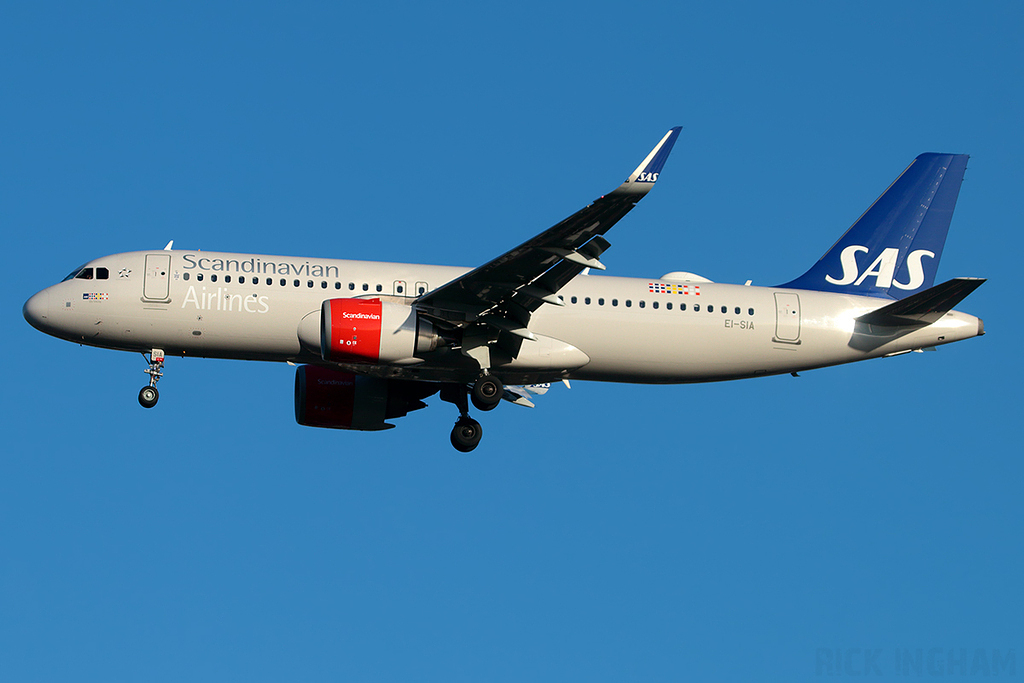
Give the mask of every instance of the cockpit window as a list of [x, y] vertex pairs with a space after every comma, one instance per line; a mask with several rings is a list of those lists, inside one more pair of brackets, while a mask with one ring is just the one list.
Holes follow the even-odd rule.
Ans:
[[85, 270], [85, 267], [79, 266], [66, 276], [62, 281], [67, 281], [76, 278], [81, 272]]
[[80, 266], [67, 275], [61, 282], [73, 279], [83, 279], [88, 280], [97, 279], [104, 280], [109, 279], [109, 272], [108, 268], [102, 267], [93, 268]]
[[93, 268], [86, 268], [80, 267], [65, 277], [63, 281], [74, 279], [85, 279], [90, 280], [94, 278], [94, 272]]

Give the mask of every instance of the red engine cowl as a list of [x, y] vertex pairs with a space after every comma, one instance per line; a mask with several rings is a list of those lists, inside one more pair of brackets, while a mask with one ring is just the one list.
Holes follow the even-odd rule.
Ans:
[[401, 417], [414, 410], [426, 407], [422, 400], [437, 391], [439, 386], [427, 383], [373, 378], [327, 368], [306, 365], [297, 368], [295, 386], [295, 406], [296, 420], [300, 425], [327, 428], [373, 431], [393, 428], [385, 420]]
[[379, 299], [330, 299], [322, 303], [320, 340], [322, 359], [332, 362], [384, 363], [414, 360], [416, 355], [432, 351], [438, 346], [440, 339], [429, 321], [421, 318], [411, 306], [383, 302]]

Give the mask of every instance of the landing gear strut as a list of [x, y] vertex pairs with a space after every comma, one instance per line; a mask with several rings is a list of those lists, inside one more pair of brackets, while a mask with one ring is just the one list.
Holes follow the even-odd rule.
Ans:
[[441, 389], [440, 396], [442, 400], [452, 403], [459, 409], [460, 415], [451, 432], [450, 440], [454, 448], [461, 452], [467, 453], [477, 448], [482, 436], [482, 426], [468, 414], [468, 397], [466, 387], [461, 384], [444, 384]]
[[[144, 372], [150, 375], [150, 383], [142, 388], [139, 393], [138, 399], [141, 406], [148, 409], [155, 406], [159, 398], [159, 393], [156, 387], [156, 384], [162, 376], [164, 363], [164, 352], [160, 349], [153, 349], [147, 359], [149, 367]], [[145, 358], [147, 354], [143, 354]]]

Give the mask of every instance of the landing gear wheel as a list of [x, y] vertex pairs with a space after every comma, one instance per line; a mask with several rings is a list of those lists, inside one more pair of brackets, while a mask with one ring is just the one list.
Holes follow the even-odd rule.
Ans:
[[140, 390], [138, 398], [140, 405], [145, 408], [151, 408], [155, 406], [159, 398], [159, 394], [155, 386], [145, 386]]
[[482, 411], [486, 411], [493, 410], [501, 400], [504, 393], [504, 387], [501, 381], [496, 377], [489, 375], [483, 375], [475, 383], [471, 392], [471, 397], [473, 405], [478, 409]]
[[453, 446], [456, 450], [466, 453], [470, 452], [476, 448], [480, 441], [482, 436], [482, 426], [475, 420], [468, 417], [461, 417], [456, 423], [451, 433], [450, 439]]

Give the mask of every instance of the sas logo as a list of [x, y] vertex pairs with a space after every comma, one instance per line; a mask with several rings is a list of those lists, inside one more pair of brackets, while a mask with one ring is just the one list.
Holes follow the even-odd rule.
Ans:
[[909, 281], [905, 283], [895, 280], [895, 271], [899, 250], [895, 248], [886, 248], [870, 265], [866, 271], [860, 274], [857, 253], [867, 253], [869, 248], [858, 245], [852, 245], [843, 249], [840, 255], [840, 262], [843, 269], [842, 276], [838, 279], [826, 274], [825, 280], [831, 284], [843, 286], [847, 285], [860, 286], [868, 277], [875, 278], [875, 288], [886, 289], [892, 286], [904, 290], [915, 290], [922, 286], [925, 278], [922, 261], [926, 257], [933, 259], [936, 254], [926, 249], [911, 251], [906, 260]]
[[643, 182], [652, 183], [656, 182], [659, 174], [657, 173], [649, 173], [645, 172], [638, 175], [636, 182]]

